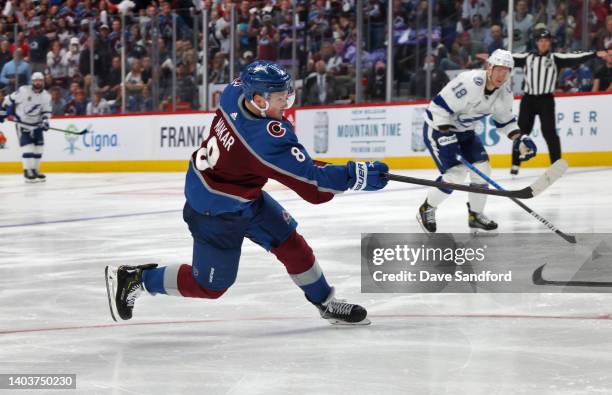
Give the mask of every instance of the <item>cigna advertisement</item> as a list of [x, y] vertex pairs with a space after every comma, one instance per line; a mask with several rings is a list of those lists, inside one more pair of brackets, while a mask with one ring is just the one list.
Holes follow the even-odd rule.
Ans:
[[[51, 120], [51, 126], [75, 133], [87, 129], [88, 133], [81, 135], [49, 131], [45, 135], [45, 161], [86, 161], [183, 160], [187, 161], [190, 155], [208, 135], [210, 124], [214, 115], [209, 113], [196, 113], [198, 114], [131, 116], [83, 118], [60, 118]], [[0, 129], [8, 139], [0, 153], [0, 162], [19, 162], [21, 157], [14, 124], [8, 121], [0, 124]]]

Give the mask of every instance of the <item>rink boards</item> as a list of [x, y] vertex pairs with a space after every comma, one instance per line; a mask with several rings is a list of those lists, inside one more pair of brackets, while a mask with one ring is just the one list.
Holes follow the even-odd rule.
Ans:
[[[93, 132], [80, 136], [47, 131], [42, 171], [74, 172], [107, 171], [183, 171], [190, 155], [208, 135], [213, 113], [193, 113], [170, 114], [164, 113], [118, 116], [100, 116], [83, 118], [71, 117], [54, 118], [51, 123], [53, 127], [77, 131], [87, 127]], [[334, 163], [343, 163], [352, 159], [384, 159], [393, 169], [433, 168], [434, 164], [424, 146], [422, 136], [423, 114], [426, 102], [386, 104], [358, 106], [331, 106], [295, 109], [287, 115], [294, 124], [300, 140], [313, 157]], [[572, 166], [612, 166], [612, 94], [589, 94], [584, 95], [569, 95], [556, 98], [557, 131], [561, 139], [564, 156]], [[487, 117], [478, 122], [476, 130], [485, 145], [495, 167], [508, 167], [510, 162], [511, 141], [499, 134], [491, 118]], [[0, 151], [0, 172], [21, 172], [20, 153], [14, 123], [5, 121], [0, 128], [9, 141]], [[539, 155], [529, 162], [529, 166], [548, 166], [548, 158], [546, 145], [541, 135], [537, 118], [532, 135], [539, 149]], [[519, 100], [514, 103], [514, 111], [518, 114]]]

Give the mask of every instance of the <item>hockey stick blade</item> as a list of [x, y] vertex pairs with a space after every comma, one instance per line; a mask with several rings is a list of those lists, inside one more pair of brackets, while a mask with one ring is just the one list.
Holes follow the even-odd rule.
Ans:
[[466, 185], [443, 182], [411, 177], [388, 173], [381, 175], [391, 181], [393, 181], [435, 187], [443, 189], [457, 190], [461, 191], [478, 193], [482, 194], [507, 197], [511, 197], [521, 199], [533, 198], [533, 192], [530, 186], [519, 190], [499, 190], [476, 187]]
[[563, 159], [559, 159], [548, 168], [530, 187], [532, 191], [533, 196], [537, 196], [559, 179], [567, 170], [569, 166], [568, 165], [567, 161]]
[[[519, 200], [514, 198], [510, 198], [510, 200], [517, 204], [520, 207], [544, 225], [549, 229], [568, 242], [574, 244], [576, 243], [576, 238], [572, 235], [568, 235], [558, 229], [550, 222], [545, 218], [540, 215], [533, 210], [524, 203]], [[504, 190], [504, 188], [469, 162], [464, 158], [458, 154], [457, 159], [461, 162], [473, 172], [482, 178], [497, 189], [500, 190]]]
[[92, 124], [88, 124], [86, 128], [80, 131], [78, 134], [81, 135], [91, 132], [93, 125]]
[[567, 161], [560, 159], [551, 166], [533, 183], [528, 187], [518, 190], [500, 190], [476, 187], [466, 185], [436, 181], [405, 176], [388, 173], [381, 175], [389, 180], [420, 185], [429, 186], [445, 189], [456, 190], [498, 196], [508, 197], [520, 199], [529, 199], [541, 193], [556, 181], [564, 174], [568, 167]]
[[584, 281], [562, 281], [548, 280], [544, 279], [542, 273], [546, 263], [535, 270], [532, 276], [532, 280], [535, 285], [544, 285], [565, 286], [588, 287], [612, 287], [612, 282], [606, 282]]
[[577, 243], [576, 237], [573, 235], [569, 235], [557, 229], [555, 232], [557, 234], [564, 239], [570, 243], [575, 244]]
[[79, 135], [83, 135], [89, 132], [90, 131], [87, 127], [86, 129], [84, 129], [77, 133], [75, 133], [73, 134]]
[[533, 217], [539, 221], [552, 231], [568, 242], [572, 244], [576, 244], [577, 240], [574, 235], [569, 235], [563, 232], [557, 228], [545, 218], [541, 216], [530, 208], [526, 206], [519, 201], [516, 201], [516, 203], [523, 208]]

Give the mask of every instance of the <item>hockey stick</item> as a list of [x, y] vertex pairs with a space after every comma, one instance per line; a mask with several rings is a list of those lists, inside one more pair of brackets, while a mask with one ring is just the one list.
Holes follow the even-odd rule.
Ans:
[[612, 287], [612, 282], [606, 282], [584, 281], [563, 281], [547, 280], [543, 278], [542, 274], [545, 264], [534, 271], [532, 276], [532, 280], [535, 285], [544, 285], [567, 286], [590, 287]]
[[529, 186], [519, 190], [493, 190], [486, 188], [475, 187], [466, 185], [436, 181], [399, 175], [388, 173], [382, 175], [389, 180], [414, 184], [461, 191], [478, 193], [497, 196], [510, 197], [520, 199], [528, 199], [538, 195], [551, 185], [564, 174], [568, 167], [567, 163], [564, 159], [560, 159], [547, 169], [545, 173], [540, 176], [536, 181]]
[[[570, 243], [576, 243], [576, 238], [572, 235], [568, 235], [558, 229], [551, 223], [546, 219], [541, 216], [522, 202], [512, 197], [510, 197], [511, 200], [543, 224], [549, 229], [557, 234], [564, 239]], [[457, 155], [457, 159], [460, 161], [472, 171], [482, 178], [494, 187], [499, 190], [504, 190], [504, 188], [482, 172], [460, 155]]]
[[[71, 131], [69, 130], [51, 127], [50, 126], [48, 130], [60, 132], [68, 134], [78, 135], [82, 135], [87, 133], [90, 131], [90, 127], [88, 127], [78, 132]], [[32, 124], [16, 120], [12, 120], [13, 122], [27, 126], [33, 127], [37, 127], [40, 125], [36, 124]]]

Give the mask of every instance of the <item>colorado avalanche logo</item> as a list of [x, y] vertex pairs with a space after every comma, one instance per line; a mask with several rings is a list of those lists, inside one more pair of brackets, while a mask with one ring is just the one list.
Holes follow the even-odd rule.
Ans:
[[285, 135], [286, 133], [286, 129], [282, 127], [282, 126], [281, 122], [277, 121], [270, 121], [267, 125], [267, 129], [268, 133], [274, 137], [279, 138]]

